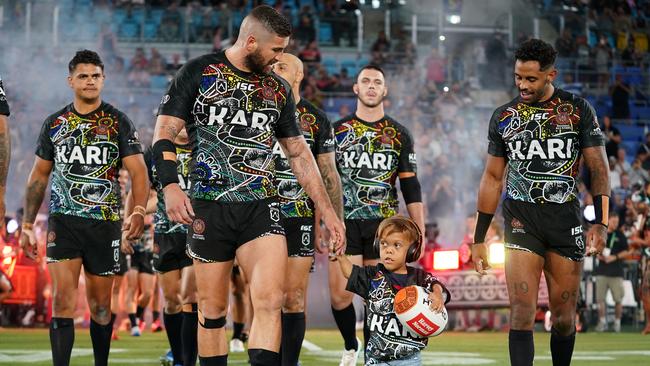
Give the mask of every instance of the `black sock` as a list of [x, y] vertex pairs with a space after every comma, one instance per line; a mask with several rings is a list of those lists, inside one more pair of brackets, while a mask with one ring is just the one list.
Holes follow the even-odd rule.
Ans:
[[305, 335], [306, 325], [305, 313], [303, 311], [299, 313], [282, 313], [282, 330], [281, 351], [282, 365], [296, 366], [298, 362], [302, 344]]
[[130, 313], [128, 315], [131, 325], [132, 328], [138, 326], [136, 315], [135, 313]]
[[217, 356], [205, 357], [199, 356], [199, 365], [202, 366], [226, 366], [227, 364], [227, 355], [222, 355], [224, 356]]
[[140, 306], [137, 306], [136, 312], [136, 316], [139, 321], [140, 322], [144, 322], [144, 317], [143, 319], [144, 313], [145, 308]]
[[105, 325], [102, 325], [96, 322], [91, 317], [90, 330], [90, 334], [92, 342], [95, 363], [94, 361], [94, 366], [108, 366], [108, 361], [113, 323], [111, 322]]
[[160, 312], [158, 311], [152, 311], [152, 322], [153, 322], [157, 321], [160, 317]]
[[192, 312], [183, 312], [182, 335], [183, 359], [183, 366], [195, 366], [198, 352], [197, 333], [198, 316], [197, 311], [197, 303], [192, 303]]
[[553, 327], [551, 331], [550, 345], [552, 357], [553, 365], [556, 366], [569, 366], [571, 362], [573, 352], [575, 343], [575, 338], [576, 334], [575, 329], [570, 335], [566, 336], [560, 335], [558, 331]]
[[511, 329], [509, 333], [509, 349], [511, 365], [514, 366], [533, 366], [534, 352], [533, 332], [530, 330], [513, 330]]
[[53, 366], [68, 366], [69, 364], [75, 336], [74, 331], [74, 323], [72, 318], [58, 318], [56, 317], [51, 319], [50, 330], [50, 339], [53, 361]]
[[263, 349], [248, 349], [249, 363], [250, 361], [251, 366], [276, 366], [280, 364], [280, 357], [279, 353], [278, 353]]
[[183, 320], [183, 314], [179, 312], [180, 313], [172, 314], [163, 313], [163, 320], [164, 324], [174, 361], [174, 365], [181, 364], [183, 361], [182, 330]]
[[356, 337], [356, 316], [354, 306], [355, 305], [351, 304], [346, 308], [341, 310], [337, 310], [332, 307], [332, 312], [338, 328], [344, 340], [346, 350], [352, 350], [350, 349], [358, 350], [359, 346]]
[[233, 322], [233, 332], [232, 339], [240, 339], [241, 341], [242, 332], [244, 328], [244, 323]]
[[112, 326], [113, 325], [115, 324], [116, 316], [118, 316], [114, 313], [111, 313], [111, 318], [110, 322]]

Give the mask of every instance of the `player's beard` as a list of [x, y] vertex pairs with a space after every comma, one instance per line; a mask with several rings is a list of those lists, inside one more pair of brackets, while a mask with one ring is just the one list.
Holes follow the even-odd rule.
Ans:
[[265, 63], [260, 51], [258, 50], [245, 56], [244, 62], [246, 67], [250, 70], [255, 73], [266, 73], [270, 70], [269, 66], [271, 66], [274, 62]]
[[358, 100], [366, 107], [370, 108], [374, 108], [378, 106], [383, 102], [384, 96], [381, 96], [376, 102], [372, 103], [367, 101], [359, 94], [358, 96]]
[[548, 87], [549, 87], [550, 83], [546, 82], [544, 86], [541, 88], [533, 91], [533, 96], [530, 101], [524, 103], [533, 104], [538, 103], [544, 96]]

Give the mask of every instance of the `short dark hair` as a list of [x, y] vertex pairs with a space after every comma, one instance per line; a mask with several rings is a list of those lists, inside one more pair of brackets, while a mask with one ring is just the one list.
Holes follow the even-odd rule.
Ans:
[[292, 33], [292, 28], [291, 24], [287, 18], [273, 8], [267, 5], [261, 5], [254, 8], [249, 15], [250, 16], [258, 21], [269, 31], [273, 32], [281, 37], [289, 37]]
[[385, 73], [381, 67], [375, 64], [368, 64], [360, 68], [355, 78], [355, 80], [358, 80], [358, 78], [363, 70], [376, 70], [380, 72], [385, 79]]
[[92, 64], [100, 67], [103, 72], [104, 70], [104, 65], [99, 55], [95, 52], [90, 50], [85, 49], [83, 50], [77, 51], [75, 55], [69, 63], [68, 68], [70, 73], [72, 73], [78, 64]]
[[514, 53], [516, 59], [524, 62], [529, 61], [537, 61], [540, 65], [540, 70], [546, 70], [554, 65], [557, 54], [557, 52], [552, 45], [539, 39], [533, 39], [535, 38], [524, 41]]

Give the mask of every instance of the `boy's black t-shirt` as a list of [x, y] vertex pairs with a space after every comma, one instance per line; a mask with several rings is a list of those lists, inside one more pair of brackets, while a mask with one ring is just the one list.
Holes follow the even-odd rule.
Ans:
[[394, 311], [394, 299], [396, 294], [401, 288], [412, 285], [418, 285], [430, 291], [434, 284], [440, 284], [446, 294], [445, 304], [450, 300], [451, 296], [449, 292], [441, 282], [432, 274], [417, 268], [407, 266], [407, 274], [395, 274], [386, 269], [381, 263], [376, 266], [359, 267], [355, 265], [347, 283], [346, 290], [353, 292], [363, 297], [367, 304], [367, 313], [366, 322], [370, 330], [370, 336], [366, 348], [366, 364], [374, 364], [394, 360], [404, 359], [424, 349], [428, 342], [428, 338], [413, 337], [400, 323]]

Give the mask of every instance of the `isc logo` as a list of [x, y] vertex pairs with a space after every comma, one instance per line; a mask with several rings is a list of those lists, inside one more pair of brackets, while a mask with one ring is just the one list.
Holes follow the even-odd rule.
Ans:
[[247, 83], [243, 82], [239, 82], [238, 84], [237, 82], [236, 88], [241, 90], [248, 91], [254, 91], [256, 88], [255, 84]]

